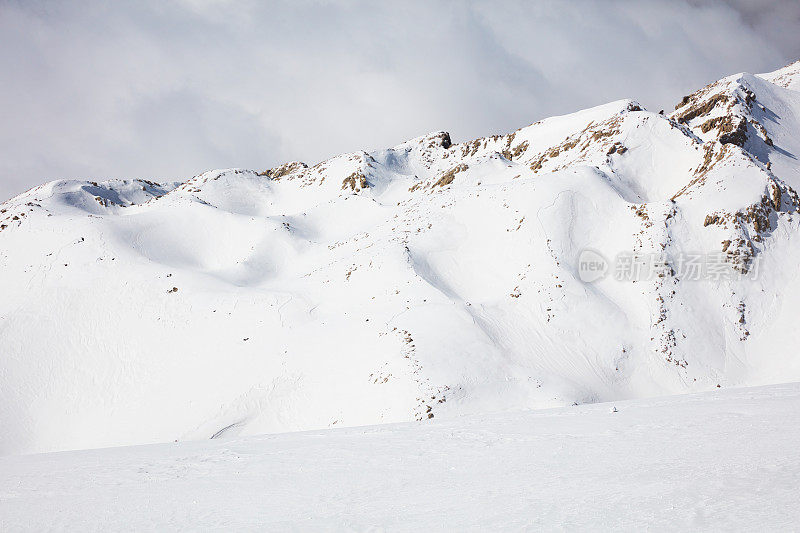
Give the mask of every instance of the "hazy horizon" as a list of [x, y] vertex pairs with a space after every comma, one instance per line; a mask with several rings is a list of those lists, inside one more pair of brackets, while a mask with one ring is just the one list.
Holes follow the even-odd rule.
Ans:
[[788, 1], [650, 1], [634, 3], [611, 1], [508, 3], [500, 14], [489, 2], [377, 5], [356, 2], [240, 3], [188, 0], [127, 5], [86, 2], [65, 5], [49, 2], [0, 2], [0, 64], [6, 77], [0, 87], [0, 201], [51, 179], [131, 177], [180, 179], [213, 168], [240, 167], [262, 169], [293, 159], [312, 163], [343, 152], [387, 147], [431, 131], [448, 130], [456, 141], [512, 130], [548, 116], [565, 113], [623, 98], [633, 98], [652, 110], [669, 109], [682, 95], [733, 72], [768, 72], [800, 58], [800, 4]]

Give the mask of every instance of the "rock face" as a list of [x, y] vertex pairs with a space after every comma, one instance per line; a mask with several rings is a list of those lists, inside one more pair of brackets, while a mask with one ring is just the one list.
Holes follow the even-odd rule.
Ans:
[[[310, 166], [296, 161], [266, 171], [222, 170], [171, 183], [132, 180], [50, 182], [0, 205], [0, 425], [0, 453], [15, 453], [437, 418], [477, 412], [544, 407], [800, 379], [797, 320], [800, 206], [800, 74], [797, 62], [771, 74], [730, 76], [684, 98], [670, 115], [654, 114], [627, 100], [540, 121], [510, 134], [453, 144], [448, 133], [437, 132], [385, 150], [347, 154]], [[586, 267], [602, 274], [582, 276]]]

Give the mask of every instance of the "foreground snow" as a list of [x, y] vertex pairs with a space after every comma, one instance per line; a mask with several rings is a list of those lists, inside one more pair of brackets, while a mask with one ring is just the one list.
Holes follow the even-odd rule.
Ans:
[[422, 424], [412, 423], [254, 437], [0, 458], [0, 527], [3, 531], [57, 529], [88, 530], [239, 529], [304, 530], [385, 528], [391, 530], [522, 528], [613, 529], [790, 530], [800, 521], [796, 483], [800, 476], [800, 383], [615, 403], [588, 405], [549, 410], [475, 416]]

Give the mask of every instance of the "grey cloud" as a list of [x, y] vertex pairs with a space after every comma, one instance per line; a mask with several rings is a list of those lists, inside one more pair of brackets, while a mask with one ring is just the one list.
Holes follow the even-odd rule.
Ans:
[[389, 146], [432, 130], [447, 129], [458, 140], [515, 129], [543, 117], [630, 96], [653, 109], [667, 107], [686, 92], [722, 76], [744, 70], [754, 72], [772, 70], [796, 58], [800, 41], [797, 32], [777, 31], [796, 24], [795, 2], [764, 1], [758, 5], [735, 1], [599, 1], [362, 3], [317, 1], [276, 3], [188, 1], [123, 3], [0, 3], [0, 199], [47, 180], [65, 177], [183, 177], [214, 167], [264, 168], [292, 158], [313, 162], [341, 152]]

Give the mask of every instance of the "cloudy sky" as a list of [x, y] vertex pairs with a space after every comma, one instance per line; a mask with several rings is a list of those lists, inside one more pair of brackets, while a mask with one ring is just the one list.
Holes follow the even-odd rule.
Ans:
[[768, 72], [800, 57], [800, 2], [789, 0], [656, 0], [629, 1], [599, 0], [516, 2], [236, 2], [205, 0], [114, 2], [45, 2], [0, 0], [0, 201], [44, 181], [61, 178], [144, 177], [184, 178], [210, 168], [239, 167], [262, 169], [294, 158], [313, 163], [337, 153], [390, 146], [433, 130], [448, 129], [456, 141], [512, 130], [542, 118], [630, 96], [652, 110], [671, 107], [682, 95], [720, 77], [740, 71]]

